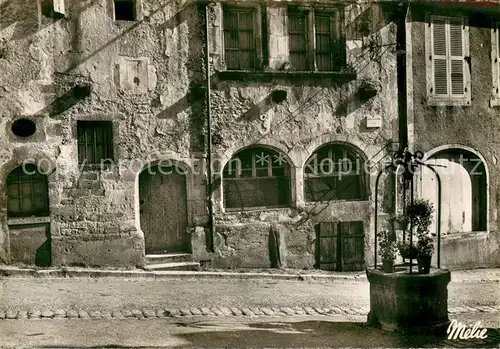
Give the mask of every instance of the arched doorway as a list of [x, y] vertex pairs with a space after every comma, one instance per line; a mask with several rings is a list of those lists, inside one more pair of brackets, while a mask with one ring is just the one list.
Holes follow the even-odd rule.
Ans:
[[[458, 148], [451, 148], [439, 151], [428, 158], [426, 163], [433, 165], [439, 174], [442, 186], [441, 193], [442, 202], [441, 213], [441, 231], [445, 234], [458, 232], [487, 231], [487, 179], [486, 168], [479, 156], [467, 150]], [[423, 197], [432, 202], [436, 210], [438, 206], [437, 197], [437, 178], [431, 170], [424, 168], [420, 180], [420, 189]], [[434, 221], [430, 231], [436, 230]]]
[[189, 252], [189, 242], [187, 234], [187, 207], [186, 174], [179, 166], [170, 166], [154, 165], [142, 171], [139, 178], [140, 220], [141, 228], [144, 233], [146, 253], [175, 252]]

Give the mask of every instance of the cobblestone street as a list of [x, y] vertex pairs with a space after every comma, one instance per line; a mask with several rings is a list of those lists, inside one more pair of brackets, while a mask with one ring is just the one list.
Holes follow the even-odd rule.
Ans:
[[158, 346], [180, 347], [271, 346], [305, 346], [402, 347], [409, 346], [458, 347], [462, 346], [497, 347], [500, 341], [498, 331], [500, 327], [500, 293], [497, 270], [475, 271], [454, 272], [449, 287], [449, 318], [470, 324], [480, 321], [489, 331], [488, 340], [481, 342], [451, 342], [439, 337], [415, 338], [396, 336], [365, 327], [369, 306], [369, 284], [365, 278], [339, 279], [316, 279], [305, 276], [297, 280], [286, 280], [270, 277], [242, 279], [238, 278], [166, 277], [161, 278], [121, 277], [102, 277], [98, 278], [80, 277], [7, 277], [0, 279], [0, 293], [2, 301], [0, 308], [0, 347], [36, 346], [55, 346], [62, 347], [114, 345], [151, 347]]
[[[369, 309], [369, 285], [366, 279], [298, 280], [220, 278], [138, 278], [15, 278], [1, 278], [0, 285], [2, 303], [0, 307], [0, 319], [59, 318], [150, 318], [211, 316], [216, 317], [244, 317], [301, 316], [305, 315], [318, 316], [338, 315], [365, 318]], [[500, 313], [500, 291], [496, 270], [455, 272], [448, 287], [449, 296], [448, 305], [450, 314], [485, 314]]]

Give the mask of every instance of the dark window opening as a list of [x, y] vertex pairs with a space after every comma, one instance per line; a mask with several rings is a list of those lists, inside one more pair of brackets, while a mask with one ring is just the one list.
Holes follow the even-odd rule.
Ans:
[[256, 39], [254, 26], [255, 16], [255, 10], [252, 8], [224, 7], [224, 37], [225, 59], [227, 68], [236, 70], [253, 69], [255, 66], [256, 55], [255, 42]]
[[36, 131], [36, 123], [31, 120], [22, 118], [17, 120], [13, 122], [12, 127], [12, 131], [16, 136], [21, 137], [28, 137], [33, 135]]
[[7, 213], [8, 217], [14, 217], [49, 216], [48, 186], [46, 176], [40, 173], [35, 165], [30, 164], [20, 166], [10, 173], [6, 180], [7, 198]]
[[136, 19], [136, 4], [134, 0], [114, 0], [114, 6], [115, 20], [131, 21], [135, 21]]
[[309, 70], [308, 53], [308, 26], [307, 17], [308, 15], [306, 11], [299, 11], [289, 7], [288, 14], [288, 25], [290, 52], [290, 63], [293, 70]]
[[334, 12], [316, 12], [315, 15], [316, 62], [317, 69], [321, 71], [337, 71], [345, 66], [346, 56], [345, 40], [343, 36], [342, 31], [340, 11], [336, 11]]
[[226, 208], [239, 209], [263, 207], [280, 207], [287, 206], [290, 201], [290, 173], [289, 166], [283, 155], [269, 149], [257, 147], [243, 150], [234, 156], [224, 168], [223, 177], [224, 203]]
[[339, 200], [362, 200], [366, 199], [366, 175], [364, 169], [364, 163], [360, 156], [350, 149], [346, 147], [338, 145], [327, 145], [317, 150], [310, 158], [305, 166], [304, 175], [304, 193], [306, 202], [323, 202]]
[[41, 10], [42, 16], [49, 18], [55, 19], [59, 19], [63, 18], [65, 14], [64, 7], [64, 0], [42, 0], [40, 6], [41, 4]]
[[77, 121], [78, 160], [79, 164], [90, 165], [103, 165], [112, 163], [113, 159], [113, 148], [112, 125], [112, 121]]

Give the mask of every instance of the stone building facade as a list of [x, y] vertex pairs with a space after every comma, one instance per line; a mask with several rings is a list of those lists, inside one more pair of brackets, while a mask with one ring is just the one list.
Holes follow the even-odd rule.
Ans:
[[[441, 218], [442, 246], [442, 263], [451, 268], [485, 267], [500, 266], [500, 240], [498, 215], [499, 191], [498, 137], [500, 133], [499, 80], [499, 38], [500, 2], [490, 2], [480, 5], [476, 2], [435, 6], [431, 3], [426, 5], [412, 6], [408, 15], [408, 36], [407, 49], [411, 60], [408, 64], [408, 82], [409, 108], [408, 119], [410, 143], [417, 149], [425, 152], [428, 163], [435, 164], [442, 183], [442, 214]], [[437, 191], [436, 178], [431, 172], [424, 172], [421, 177], [420, 190], [422, 196], [431, 200], [437, 209]]]
[[[400, 134], [404, 134], [398, 109], [398, 57], [401, 53], [401, 7], [391, 2], [352, 2], [310, 1], [264, 3], [245, 1], [203, 3], [192, 1], [163, 2], [158, 0], [34, 1], [0, 0], [0, 114], [0, 262], [52, 265], [143, 266], [151, 254], [165, 252], [191, 252], [194, 259], [225, 267], [264, 267], [321, 268], [339, 270], [361, 270], [373, 261], [373, 236], [375, 220], [375, 178], [381, 166], [390, 160], [390, 153], [400, 146]], [[443, 144], [461, 143], [462, 136], [469, 140], [463, 149], [478, 148], [494, 140], [494, 118], [498, 113], [490, 88], [478, 87], [478, 97], [472, 84], [472, 106], [428, 107], [420, 101], [426, 96], [424, 52], [424, 23], [414, 19], [406, 24], [406, 56], [411, 62], [408, 68], [408, 132], [410, 144], [429, 151]], [[488, 208], [487, 228], [470, 243], [479, 249], [495, 237], [494, 150], [489, 147]], [[394, 210], [393, 181], [389, 176], [382, 181], [377, 198], [380, 221]], [[483, 136], [464, 119], [468, 112], [491, 121], [481, 129], [490, 136]], [[498, 264], [498, 248], [492, 247], [479, 263]], [[471, 65], [484, 80], [493, 81], [485, 65]], [[486, 39], [491, 28], [470, 29], [470, 34]], [[492, 45], [475, 41], [474, 48], [486, 55]], [[462, 121], [448, 125], [446, 120], [463, 115]], [[442, 135], [445, 124], [455, 131]]]

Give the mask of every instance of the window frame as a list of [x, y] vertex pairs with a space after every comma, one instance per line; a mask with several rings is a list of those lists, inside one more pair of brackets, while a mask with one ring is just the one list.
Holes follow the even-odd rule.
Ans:
[[[347, 66], [347, 53], [345, 29], [345, 8], [340, 6], [331, 6], [327, 7], [321, 6], [288, 6], [286, 20], [289, 45], [289, 49], [288, 53], [290, 57], [291, 50], [290, 49], [291, 45], [289, 27], [289, 13], [305, 12], [307, 21], [306, 46], [308, 51], [307, 60], [308, 67], [306, 71], [327, 72], [339, 72]], [[331, 69], [319, 69], [318, 64], [318, 49], [317, 40], [316, 19], [320, 17], [328, 17], [330, 20], [330, 59]], [[343, 49], [342, 64], [336, 69], [334, 69], [335, 58], [334, 43], [340, 41], [343, 43]], [[304, 71], [304, 70], [293, 69], [297, 71]]]
[[500, 106], [500, 21], [493, 21], [491, 30], [492, 46], [491, 54], [492, 66], [492, 98], [490, 101], [490, 107]]
[[131, 1], [129, 0], [107, 0], [110, 1], [109, 6], [110, 13], [113, 20], [114, 21], [118, 23], [128, 23], [135, 22], [143, 20], [142, 7], [142, 0], [130, 0], [134, 2], [134, 19], [132, 20], [128, 20], [116, 19], [115, 4], [115, 2], [122, 2]]
[[[77, 153], [77, 157], [78, 165], [84, 167], [82, 168], [91, 170], [98, 169], [103, 169], [115, 163], [115, 154], [116, 152], [114, 148], [115, 145], [114, 140], [115, 137], [114, 132], [114, 122], [110, 120], [76, 120], [76, 131]], [[106, 153], [103, 158], [100, 159], [98, 163], [90, 162], [82, 162], [80, 159], [80, 148], [81, 144], [79, 142], [80, 130], [86, 129], [88, 133], [89, 128], [93, 133], [97, 128], [97, 124], [106, 125], [106, 128], [102, 128], [104, 134], [105, 132], [107, 138], [102, 141], [103, 145], [103, 153]], [[78, 126], [82, 124], [93, 125], [94, 127], [87, 126], [83, 128]], [[103, 159], [109, 159], [113, 161], [110, 163], [103, 163]], [[95, 159], [95, 149], [96, 145], [93, 143], [94, 152], [91, 156]], [[87, 158], [87, 154], [85, 154], [84, 158]], [[103, 143], [107, 140], [107, 144]]]
[[[50, 206], [48, 190], [48, 180], [47, 176], [39, 172], [35, 164], [24, 164], [19, 166], [9, 173], [5, 182], [6, 186], [7, 208], [7, 215], [8, 219], [17, 218], [40, 217], [48, 217], [50, 214]], [[23, 210], [22, 205], [23, 199], [29, 198], [32, 202], [36, 199], [42, 199], [45, 206], [37, 210]], [[9, 188], [14, 185], [16, 185], [18, 194], [15, 199], [19, 200], [19, 209], [15, 212], [10, 211], [9, 201], [13, 199], [12, 195], [9, 195]], [[30, 195], [23, 194], [22, 184], [30, 183]], [[43, 193], [36, 194], [35, 185], [40, 183], [43, 182], [44, 189]], [[26, 173], [25, 166], [29, 166], [36, 172], [31, 174]], [[22, 180], [22, 175], [23, 171], [28, 177], [30, 181]], [[15, 179], [11, 177], [15, 175]], [[32, 179], [35, 177], [36, 181]]]
[[[471, 86], [470, 67], [468, 58], [470, 58], [469, 31], [469, 26], [468, 17], [463, 15], [449, 16], [427, 14], [425, 28], [425, 41], [427, 88], [427, 106], [471, 106]], [[448, 93], [446, 96], [442, 95], [436, 95], [434, 68], [435, 70], [434, 60], [434, 34], [433, 36], [434, 22], [437, 20], [445, 20], [446, 44], [446, 64], [447, 70], [446, 77]], [[452, 56], [450, 52], [451, 45], [449, 40], [450, 26], [450, 20], [457, 20], [461, 20], [462, 33], [463, 79], [464, 93], [460, 95], [452, 94], [451, 83], [451, 68]]]
[[[282, 152], [263, 146], [255, 146], [239, 150], [233, 155], [225, 165], [221, 172], [222, 184], [222, 191], [223, 195], [222, 206], [226, 212], [251, 211], [291, 207], [292, 201], [292, 167], [287, 159]], [[287, 187], [287, 196], [286, 203], [282, 203], [275, 205], [266, 204], [261, 206], [251, 206], [227, 207], [227, 197], [226, 182], [253, 181], [265, 180], [266, 179], [281, 179], [286, 180]], [[239, 158], [240, 154], [250, 150], [252, 158], [251, 171], [251, 176], [241, 176], [243, 168], [239, 167], [236, 168], [236, 173], [234, 177], [226, 177], [227, 169], [231, 162]], [[258, 175], [257, 171], [266, 168], [262, 167], [257, 167], [256, 153], [266, 151], [272, 156], [278, 155], [283, 163], [282, 165], [277, 166], [273, 166], [274, 161], [268, 161], [267, 168], [267, 176]], [[283, 173], [282, 175], [275, 175], [272, 170], [277, 169], [282, 169]]]
[[[262, 6], [259, 4], [240, 4], [226, 3], [222, 5], [221, 27], [222, 33], [222, 46], [221, 63], [224, 67], [224, 70], [235, 71], [252, 71], [261, 69], [263, 62], [263, 56], [262, 37], [261, 33], [262, 27]], [[226, 30], [225, 23], [227, 10], [239, 10], [244, 10], [244, 9], [253, 11], [253, 43], [254, 47], [253, 54], [253, 67], [251, 68], [240, 69], [230, 68], [227, 67], [226, 47]]]
[[[365, 160], [361, 154], [354, 148], [344, 145], [336, 143], [332, 143], [330, 144], [322, 145], [313, 152], [306, 161], [303, 170], [303, 189], [304, 201], [306, 205], [334, 202], [363, 201], [368, 200], [369, 194], [369, 182], [366, 173], [364, 172], [365, 166]], [[336, 179], [338, 176], [340, 180], [340, 174], [343, 176], [355, 176], [359, 178], [357, 180], [361, 187], [359, 188], [360, 193], [359, 198], [348, 198], [330, 199], [314, 201], [315, 200], [308, 200], [308, 196], [307, 181], [310, 179], [331, 178]], [[317, 157], [319, 152], [327, 150], [329, 159], [333, 161], [334, 150], [336, 149], [342, 150], [343, 159], [347, 159], [349, 158], [348, 154], [355, 158], [359, 168], [349, 171], [351, 172], [339, 171], [331, 171], [327, 173], [319, 173], [315, 167], [313, 174], [306, 171], [313, 160]], [[338, 162], [333, 162], [334, 166], [338, 164]]]

